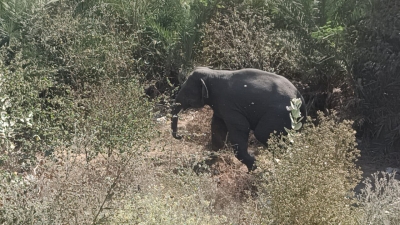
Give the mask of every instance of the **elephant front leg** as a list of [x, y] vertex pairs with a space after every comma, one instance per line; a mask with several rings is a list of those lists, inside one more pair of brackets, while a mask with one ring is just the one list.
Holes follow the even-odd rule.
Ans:
[[212, 136], [212, 150], [217, 151], [220, 149], [222, 149], [224, 147], [227, 135], [227, 128], [224, 121], [221, 118], [217, 117], [214, 115], [212, 118], [211, 128]]

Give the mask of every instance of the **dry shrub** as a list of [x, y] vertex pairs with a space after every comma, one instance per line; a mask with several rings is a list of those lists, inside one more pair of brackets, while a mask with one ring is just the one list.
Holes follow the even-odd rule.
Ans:
[[299, 72], [300, 65], [303, 58], [297, 42], [292, 32], [286, 31], [279, 31], [273, 30], [273, 25], [268, 17], [265, 16], [265, 12], [249, 9], [243, 10], [229, 9], [217, 15], [211, 22], [207, 24], [204, 30], [205, 35], [203, 43], [204, 46], [203, 53], [205, 64], [218, 68], [231, 69], [252, 68], [256, 68], [267, 71], [283, 74], [293, 75]]
[[143, 153], [148, 149], [150, 139], [154, 133], [152, 122], [152, 104], [142, 97], [143, 95], [142, 89], [138, 83], [132, 82], [116, 85], [110, 82], [104, 82], [101, 87], [91, 87], [91, 92], [80, 103], [85, 112], [74, 120], [75, 133], [69, 145], [56, 148], [52, 157], [42, 158], [42, 163], [37, 165], [31, 172], [24, 174], [15, 173], [7, 168], [0, 168], [1, 182], [0, 199], [2, 203], [0, 210], [0, 223], [5, 224], [89, 224], [106, 223], [108, 217], [121, 207], [119, 201], [130, 195], [141, 186], [148, 186], [141, 182], [153, 176], [145, 177], [146, 163]]
[[359, 220], [359, 224], [400, 224], [400, 185], [399, 181], [395, 179], [395, 173], [390, 174], [383, 172], [377, 172], [372, 175], [372, 179], [368, 177], [364, 182], [366, 186], [361, 190], [361, 194], [358, 196], [359, 204], [363, 211], [363, 213]]
[[20, 174], [2, 173], [2, 193], [0, 197], [2, 201], [1, 216], [3, 224], [95, 224], [107, 221], [109, 216], [119, 209], [119, 201], [127, 196], [133, 191], [137, 191], [139, 186], [146, 186], [143, 175], [144, 161], [131, 158], [128, 154], [109, 157], [101, 155], [87, 163], [84, 154], [78, 154], [70, 153], [71, 149], [58, 150], [59, 155], [58, 162], [45, 159], [30, 173]]
[[257, 190], [254, 184], [254, 178], [251, 174], [247, 173], [247, 167], [237, 160], [231, 150], [230, 148], [228, 152], [222, 151], [218, 156], [218, 158], [215, 163], [210, 167], [213, 174], [213, 180], [217, 183], [218, 191], [215, 196], [216, 200], [214, 206], [216, 210], [231, 218], [231, 221], [240, 221], [243, 209], [242, 207], [242, 203], [246, 202], [249, 197], [256, 195]]
[[352, 197], [352, 191], [359, 181], [361, 173], [354, 163], [359, 155], [359, 150], [356, 149], [355, 134], [350, 121], [337, 122], [334, 116], [326, 117], [319, 113], [318, 126], [314, 126], [311, 122], [307, 123], [300, 134], [290, 138], [286, 137], [273, 136], [269, 141], [269, 150], [276, 156], [272, 159], [276, 162], [273, 168], [267, 168], [263, 165], [264, 161], [268, 162], [271, 157], [263, 153], [259, 158], [259, 164], [262, 172], [258, 172], [260, 193], [258, 202], [261, 206], [259, 218], [264, 218], [261, 222], [272, 221], [277, 224], [354, 224], [357, 211], [352, 205], [355, 201]]
[[[207, 200], [212, 201], [213, 214], [224, 215], [230, 222], [235, 224], [240, 223], [243, 212], [242, 205], [250, 195], [255, 193], [253, 182], [254, 179], [252, 175], [247, 173], [247, 168], [240, 162], [235, 157], [232, 150], [228, 148], [217, 152], [211, 151], [207, 143], [210, 139], [210, 118], [212, 113], [208, 107], [195, 111], [190, 110], [181, 113], [179, 123], [180, 127], [179, 131], [186, 135], [185, 139], [177, 140], [173, 139], [170, 133], [170, 123], [160, 124], [158, 129], [163, 131], [160, 140], [154, 140], [154, 149], [148, 153], [150, 163], [154, 166], [159, 178], [167, 177], [157, 184], [162, 186], [162, 193], [176, 192], [185, 187], [175, 185], [182, 179], [190, 179], [195, 183], [202, 179], [200, 184], [196, 186], [203, 186], [205, 183], [208, 187], [204, 193]], [[202, 217], [202, 202], [196, 204], [201, 208], [193, 209], [199, 211], [198, 216]], [[207, 136], [197, 136], [192, 134], [195, 133], [207, 133]], [[175, 179], [169, 179], [171, 171], [174, 175]], [[174, 199], [170, 201], [182, 201], [179, 199]], [[186, 208], [181, 211], [187, 212]], [[210, 221], [206, 219], [203, 221]]]
[[[157, 222], [162, 222], [168, 224], [235, 224], [240, 222], [243, 211], [242, 204], [250, 195], [252, 184], [252, 176], [232, 165], [224, 165], [226, 169], [218, 172], [218, 174], [212, 165], [209, 172], [199, 172], [195, 169], [195, 165], [191, 168], [179, 168], [179, 170], [165, 171], [159, 173], [157, 186], [151, 186], [148, 191], [137, 194], [130, 203], [129, 208], [125, 210], [125, 218], [131, 218], [125, 222], [132, 221], [133, 214], [145, 224], [153, 224]], [[140, 209], [133, 213], [132, 209]], [[230, 157], [234, 157], [232, 153]], [[221, 164], [218, 168], [221, 169]]]
[[148, 167], [147, 176], [153, 176], [152, 184], [145, 187], [120, 203], [124, 206], [115, 216], [113, 221], [115, 224], [126, 223], [131, 224], [136, 222], [143, 224], [230, 224], [240, 221], [241, 204], [248, 196], [246, 192], [252, 184], [252, 178], [244, 169], [231, 152], [213, 153], [205, 150], [204, 146], [183, 140], [174, 140], [168, 132], [169, 137], [162, 137], [159, 144], [156, 139], [154, 149], [145, 155]]
[[225, 216], [216, 214], [213, 206], [215, 201], [212, 195], [217, 189], [216, 185], [208, 175], [204, 174], [199, 176], [187, 170], [177, 174], [169, 172], [164, 172], [159, 185], [153, 185], [147, 188], [146, 192], [136, 194], [128, 200], [124, 201], [126, 208], [115, 215], [114, 223], [117, 224], [125, 223], [130, 224], [134, 223], [147, 224], [227, 224], [228, 220]]
[[[172, 150], [172, 159], [166, 154], [150, 158], [147, 152], [138, 151], [130, 161], [125, 154], [113, 154], [109, 157], [105, 154], [100, 154], [88, 162], [83, 150], [79, 154], [71, 153], [71, 149], [61, 149], [56, 152], [58, 162], [46, 159], [30, 174], [4, 176], [2, 181], [1, 210], [2, 223], [7, 224], [102, 224], [138, 223], [143, 224], [232, 224], [228, 221], [236, 222], [240, 220], [241, 202], [243, 201], [245, 188], [251, 177], [243, 171], [231, 169], [228, 164], [223, 171], [220, 164], [221, 173], [219, 177], [206, 172], [196, 172], [192, 169], [201, 161], [202, 154], [199, 147], [193, 149], [183, 146], [174, 145], [174, 147], [183, 147], [178, 150]], [[150, 162], [163, 161], [168, 163], [154, 164]], [[226, 157], [233, 158], [233, 153]], [[91, 145], [84, 148], [92, 149]], [[77, 143], [86, 143], [82, 141]]]

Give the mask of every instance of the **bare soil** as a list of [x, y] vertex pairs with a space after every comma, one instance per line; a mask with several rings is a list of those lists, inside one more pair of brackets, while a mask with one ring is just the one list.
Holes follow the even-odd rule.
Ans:
[[[184, 135], [184, 139], [178, 140], [172, 138], [170, 127], [170, 121], [164, 117], [159, 122], [158, 129], [162, 132], [157, 144], [156, 142], [154, 148], [148, 155], [168, 158], [162, 163], [167, 165], [172, 169], [178, 166], [179, 162], [186, 167], [190, 167], [199, 172], [208, 172], [212, 174], [215, 180], [221, 187], [225, 186], [240, 190], [247, 190], [253, 188], [249, 186], [245, 187], [243, 185], [251, 183], [252, 176], [247, 173], [247, 168], [235, 158], [228, 148], [218, 152], [211, 151], [211, 141], [210, 126], [212, 114], [212, 110], [208, 106], [198, 110], [188, 110], [180, 113], [178, 125], [178, 133]], [[360, 167], [363, 172], [363, 178], [369, 177], [374, 173], [380, 171], [385, 171], [391, 168], [396, 169], [400, 169], [400, 151], [395, 151], [384, 154], [386, 147], [384, 144], [377, 142], [357, 139], [359, 149], [361, 150], [361, 156], [356, 163]], [[264, 146], [254, 138], [251, 133], [249, 140], [249, 152], [254, 155], [258, 155], [258, 150]], [[362, 182], [355, 188], [358, 192], [363, 186]], [[396, 177], [400, 180], [400, 172]], [[161, 143], [166, 141], [166, 146]], [[203, 168], [205, 163], [207, 168]]]

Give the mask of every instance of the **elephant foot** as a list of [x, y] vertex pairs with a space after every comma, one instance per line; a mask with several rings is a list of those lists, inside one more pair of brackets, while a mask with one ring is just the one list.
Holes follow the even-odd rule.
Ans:
[[222, 149], [222, 148], [214, 146], [213, 145], [211, 149], [213, 149], [211, 150], [217, 152], [218, 151]]
[[242, 161], [247, 167], [248, 168], [248, 172], [255, 171], [253, 170], [257, 169], [257, 167], [255, 163], [255, 162], [254, 158], [252, 162], [247, 162], [247, 163]]
[[212, 143], [211, 145], [211, 149], [214, 151], [218, 151], [224, 148], [225, 147], [225, 143]]
[[255, 163], [255, 158], [252, 156], [248, 155], [245, 157], [237, 157], [239, 160], [240, 161], [244, 164], [245, 164], [248, 169], [248, 172], [253, 171], [257, 168], [256, 164]]
[[239, 145], [237, 144], [233, 144], [232, 147], [234, 151], [236, 158], [248, 167], [248, 171], [252, 171], [256, 169], [255, 162], [255, 157], [251, 155], [247, 152], [247, 145], [245, 149], [243, 149], [239, 150]]
[[252, 166], [250, 166], [246, 165], [248, 169], [248, 173], [249, 172], [253, 171], [257, 169], [257, 167], [255, 163], [254, 162]]

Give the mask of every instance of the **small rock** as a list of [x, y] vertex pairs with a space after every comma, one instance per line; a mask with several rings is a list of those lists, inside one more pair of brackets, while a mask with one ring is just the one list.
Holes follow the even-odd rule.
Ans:
[[165, 116], [158, 118], [155, 120], [159, 123], [165, 123], [167, 120]]

